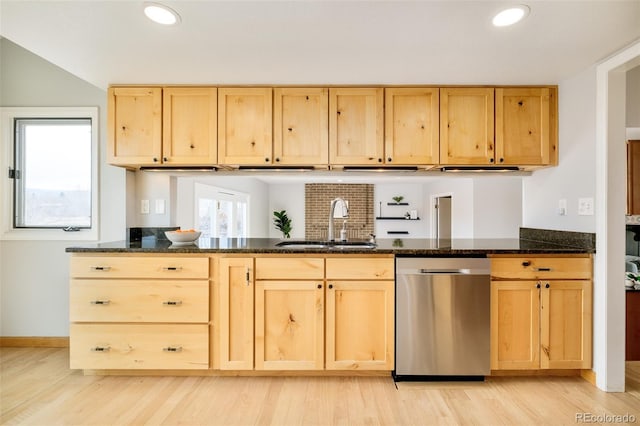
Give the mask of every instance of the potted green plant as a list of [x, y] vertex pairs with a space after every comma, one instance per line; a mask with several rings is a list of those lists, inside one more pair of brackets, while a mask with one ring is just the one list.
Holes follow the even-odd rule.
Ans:
[[274, 224], [276, 228], [283, 234], [283, 238], [290, 238], [290, 233], [292, 229], [291, 220], [287, 215], [286, 210], [272, 212], [274, 213]]
[[397, 204], [401, 203], [404, 198], [403, 196], [396, 196], [394, 197], [391, 198], [395, 201], [396, 205]]

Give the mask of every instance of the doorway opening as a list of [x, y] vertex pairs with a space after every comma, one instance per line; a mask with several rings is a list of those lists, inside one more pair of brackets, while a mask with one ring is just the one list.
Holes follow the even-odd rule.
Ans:
[[248, 194], [195, 182], [194, 189], [195, 209], [195, 215], [194, 222], [202, 233], [202, 238], [246, 238], [248, 234], [248, 208], [249, 198]]
[[452, 194], [436, 196], [435, 195], [433, 205], [433, 212], [434, 222], [433, 226], [435, 239], [439, 241], [450, 240], [452, 233]]

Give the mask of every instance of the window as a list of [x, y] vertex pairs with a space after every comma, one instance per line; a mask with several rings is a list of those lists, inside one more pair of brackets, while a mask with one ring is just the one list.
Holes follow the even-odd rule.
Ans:
[[7, 173], [4, 177], [3, 193], [4, 206], [3, 211], [4, 239], [41, 239], [82, 240], [97, 239], [97, 153], [97, 108], [2, 108], [3, 142], [4, 146], [3, 169]]
[[201, 238], [245, 238], [247, 235], [247, 223], [248, 195], [199, 183], [195, 183], [195, 200], [196, 204], [195, 209], [197, 215], [196, 222], [197, 227], [202, 233]]

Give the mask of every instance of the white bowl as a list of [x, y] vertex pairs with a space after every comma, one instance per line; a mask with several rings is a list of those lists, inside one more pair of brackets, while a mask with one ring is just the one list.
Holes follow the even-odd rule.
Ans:
[[201, 233], [200, 231], [165, 231], [166, 237], [175, 245], [189, 245], [194, 243], [200, 237]]

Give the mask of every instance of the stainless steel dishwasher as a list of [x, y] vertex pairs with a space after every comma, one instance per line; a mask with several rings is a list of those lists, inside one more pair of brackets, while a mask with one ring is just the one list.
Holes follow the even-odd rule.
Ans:
[[397, 257], [396, 262], [396, 360], [394, 380], [483, 380], [485, 375], [490, 375], [490, 264], [488, 258], [466, 257], [445, 257], [437, 258]]

